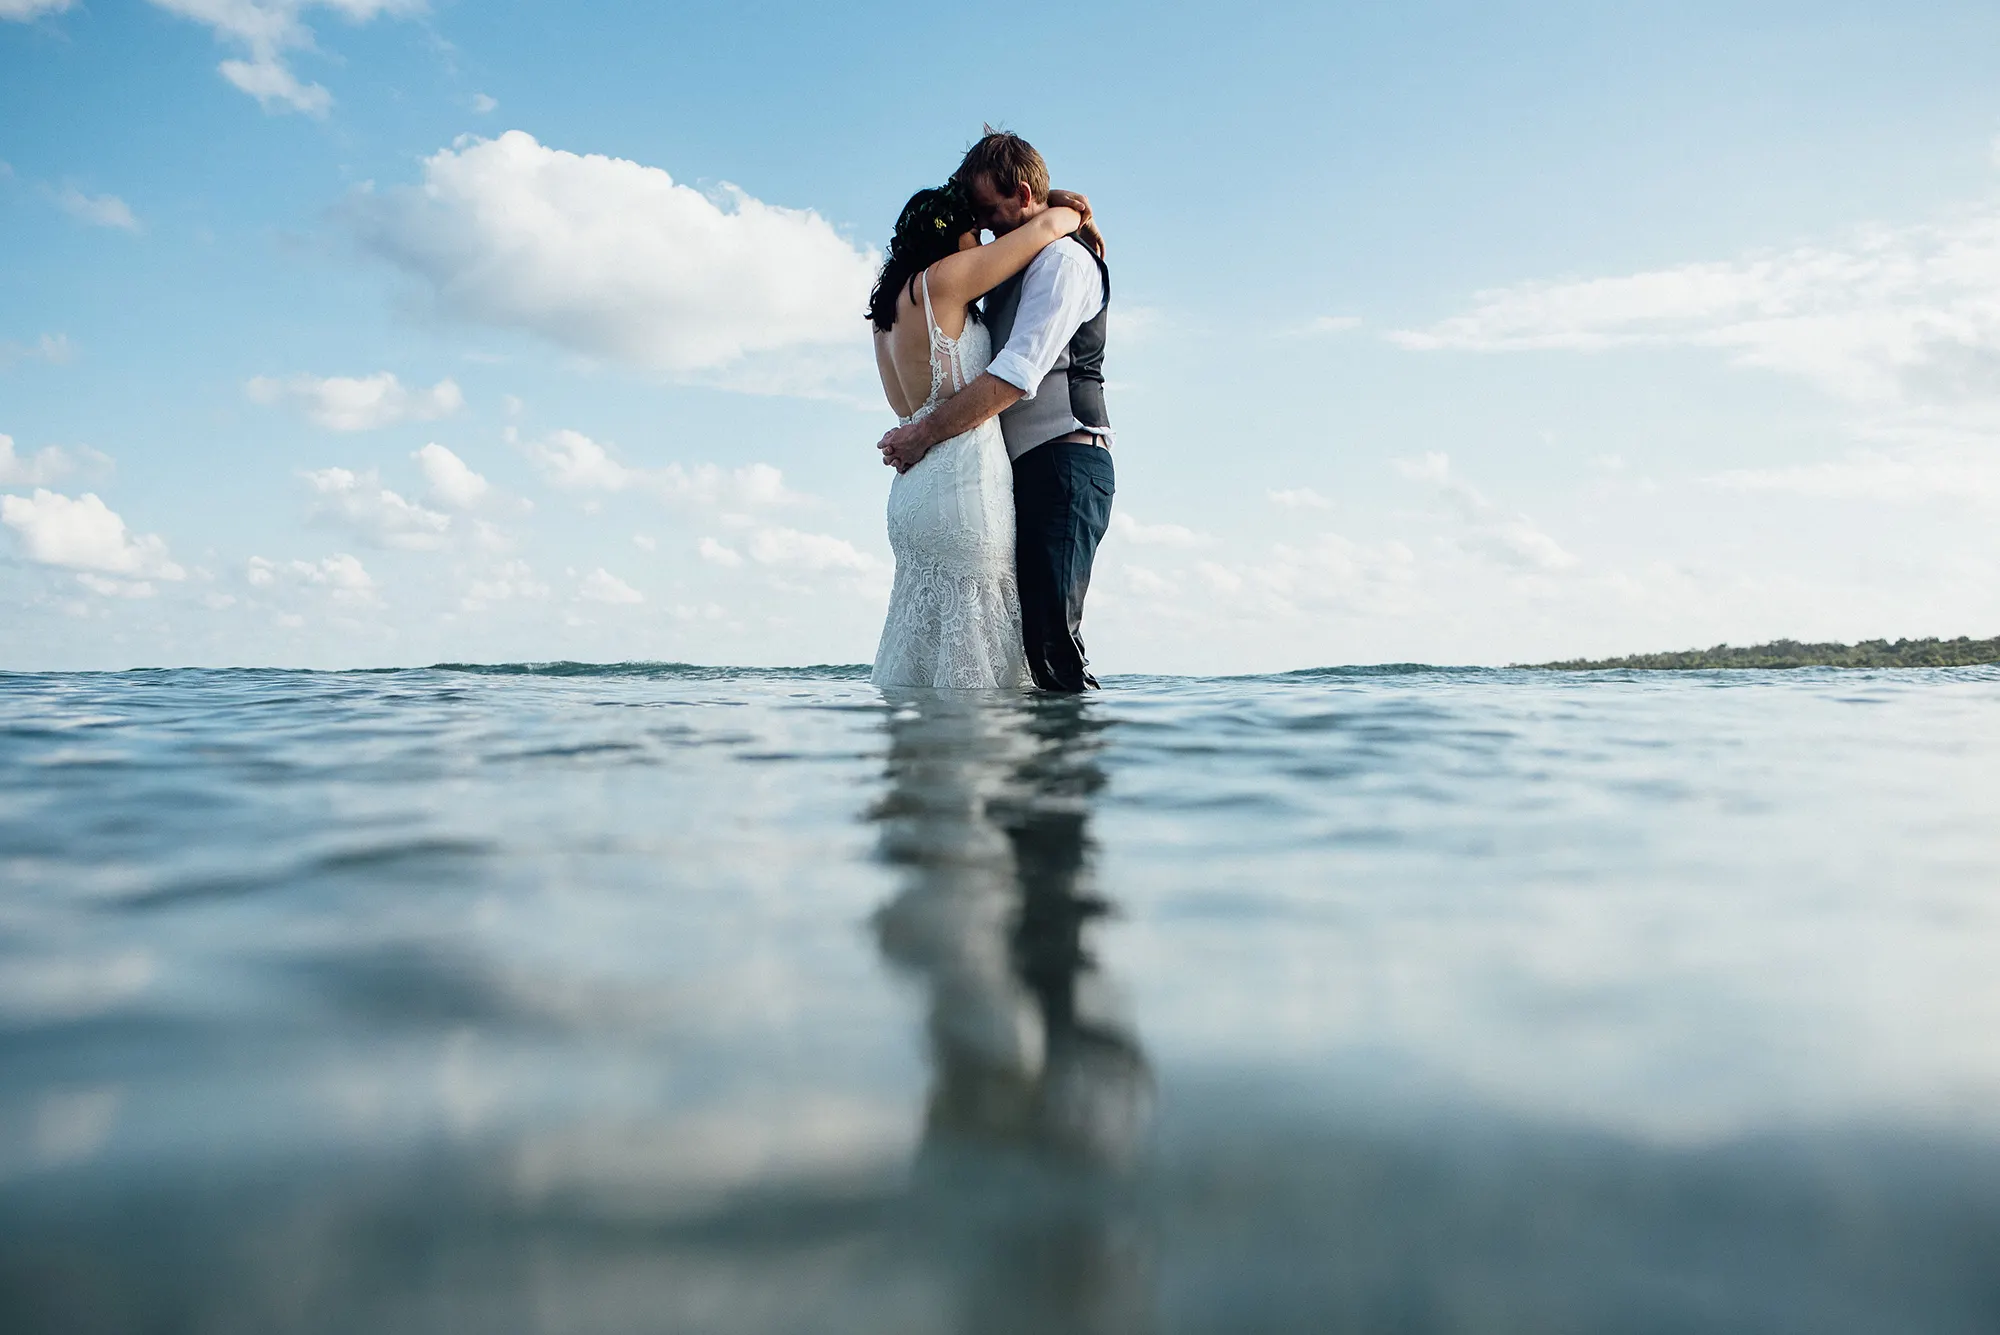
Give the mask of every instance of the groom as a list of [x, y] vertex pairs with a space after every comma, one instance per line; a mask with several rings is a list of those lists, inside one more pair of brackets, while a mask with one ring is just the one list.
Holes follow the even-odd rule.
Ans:
[[[983, 313], [997, 351], [985, 373], [920, 421], [891, 430], [878, 443], [886, 461], [905, 471], [933, 447], [998, 415], [1014, 474], [1017, 573], [1027, 661], [1038, 687], [1071, 693], [1094, 688], [1079, 630], [1095, 552], [1107, 528], [1115, 486], [1109, 419], [1104, 406], [1102, 366], [1108, 313], [1109, 275], [1102, 257], [1071, 237], [1044, 248], [1025, 271], [987, 294]], [[1041, 154], [1017, 135], [989, 130], [967, 153], [952, 179], [967, 195], [980, 224], [998, 236], [1007, 233], [1048, 207], [1049, 173]]]

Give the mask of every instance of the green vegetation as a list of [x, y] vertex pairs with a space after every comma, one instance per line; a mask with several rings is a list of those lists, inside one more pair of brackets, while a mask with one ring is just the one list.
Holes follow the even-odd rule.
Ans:
[[1733, 647], [1724, 643], [1708, 649], [1642, 655], [1606, 660], [1572, 660], [1533, 665], [1556, 670], [1659, 670], [1764, 669], [1821, 666], [1866, 668], [1950, 667], [2000, 663], [2000, 637], [1977, 641], [1962, 637], [1956, 639], [1872, 640], [1851, 645], [1780, 640], [1752, 647]]

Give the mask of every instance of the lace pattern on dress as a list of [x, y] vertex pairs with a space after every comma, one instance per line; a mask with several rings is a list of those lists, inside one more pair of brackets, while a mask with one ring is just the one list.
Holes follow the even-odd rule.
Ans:
[[[1014, 565], [1015, 532], [1011, 469], [997, 421], [940, 443], [892, 483], [886, 520], [897, 571], [871, 678], [874, 684], [969, 689], [1018, 688], [1028, 684]], [[937, 327], [926, 275], [920, 278], [927, 332], [931, 388], [925, 403], [902, 422], [920, 420], [982, 373], [991, 356], [990, 338], [982, 325], [969, 321], [959, 338], [945, 337]]]
[[935, 320], [926, 270], [919, 278], [926, 321], [928, 363], [930, 375], [929, 391], [925, 401], [913, 414], [898, 418], [899, 425], [907, 425], [928, 416], [947, 396], [964, 388], [974, 376], [966, 373], [963, 349], [965, 330], [957, 339], [943, 335]]

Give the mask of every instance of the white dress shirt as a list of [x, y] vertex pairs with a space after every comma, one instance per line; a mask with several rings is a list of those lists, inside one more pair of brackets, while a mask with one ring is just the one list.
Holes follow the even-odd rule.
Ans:
[[[1074, 239], [1067, 236], [1045, 247], [1030, 263], [1025, 273], [1014, 323], [1005, 347], [994, 356], [986, 371], [1023, 391], [1023, 401], [1035, 398], [1039, 386], [1083, 323], [1095, 317], [1105, 304], [1103, 280], [1095, 259]], [[1087, 431], [1109, 442], [1110, 430], [1090, 427], [1072, 418], [1069, 430]]]

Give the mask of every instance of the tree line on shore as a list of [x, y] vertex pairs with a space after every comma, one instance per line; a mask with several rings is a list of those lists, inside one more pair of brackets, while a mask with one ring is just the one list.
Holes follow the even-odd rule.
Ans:
[[1935, 638], [1864, 641], [1851, 645], [1837, 643], [1806, 643], [1785, 639], [1745, 648], [1721, 644], [1709, 648], [1599, 660], [1578, 659], [1530, 665], [1553, 670], [1690, 670], [1744, 668], [1767, 669], [1823, 666], [1869, 668], [1950, 667], [2000, 663], [2000, 637], [1978, 640], [1961, 637], [1949, 640]]

